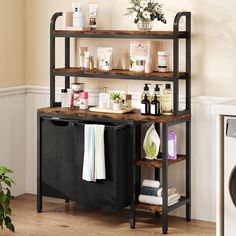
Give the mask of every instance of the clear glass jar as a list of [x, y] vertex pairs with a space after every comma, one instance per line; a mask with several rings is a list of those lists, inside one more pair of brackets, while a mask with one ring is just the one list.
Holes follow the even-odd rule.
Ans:
[[138, 30], [143, 31], [148, 31], [152, 30], [153, 26], [153, 22], [150, 20], [139, 20], [137, 24], [137, 26]]

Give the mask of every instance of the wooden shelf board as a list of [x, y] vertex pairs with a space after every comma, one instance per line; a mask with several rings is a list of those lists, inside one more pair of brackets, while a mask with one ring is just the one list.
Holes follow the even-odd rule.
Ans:
[[[162, 205], [155, 205], [143, 203], [137, 203], [136, 202], [135, 207], [138, 210], [142, 210], [154, 212], [158, 212], [161, 213], [163, 208]], [[186, 198], [187, 197], [181, 196], [180, 200], [175, 204], [171, 206], [168, 207], [169, 211], [173, 211], [172, 210], [177, 208], [185, 204], [190, 201]]]
[[[88, 38], [118, 38], [143, 39], [143, 38], [148, 39], [173, 39], [174, 35], [173, 31], [148, 31], [128, 30], [78, 30], [56, 30], [51, 34], [55, 37], [67, 37]], [[177, 34], [179, 38], [184, 38], [188, 37], [188, 35], [186, 31], [181, 31]]]
[[[138, 160], [134, 163], [136, 163], [136, 165], [141, 166], [149, 167], [162, 168], [162, 159], [153, 160], [141, 159], [142, 160]], [[186, 159], [186, 156], [184, 155], [177, 155], [177, 160], [168, 160], [168, 165], [171, 165], [182, 161]], [[158, 158], [161, 158], [161, 154], [160, 157]]]
[[[173, 72], [159, 72], [155, 71], [151, 73], [145, 74], [147, 73], [129, 71], [129, 70], [116, 69], [108, 71], [100, 70], [96, 69], [90, 70], [85, 70], [75, 67], [72, 67], [68, 68], [55, 68], [53, 72], [55, 76], [74, 76], [81, 77], [102, 78], [108, 78], [121, 79], [138, 80], [136, 79], [145, 80], [150, 80], [157, 81], [155, 80], [169, 81], [173, 81], [173, 76], [174, 78]], [[184, 72], [180, 72], [178, 76], [180, 80], [181, 79], [185, 79], [189, 78], [188, 74]]]
[[141, 122], [153, 122], [162, 123], [173, 122], [188, 119], [191, 117], [191, 114], [186, 114], [179, 116], [144, 116], [140, 114], [140, 110], [135, 109], [133, 112], [125, 114], [118, 114], [94, 112], [87, 110], [81, 110], [76, 108], [74, 109], [65, 108], [57, 107], [51, 107], [47, 108], [43, 108], [39, 109], [38, 110], [39, 113], [43, 113], [50, 116], [61, 117], [89, 117], [104, 118], [108, 119], [125, 120]]

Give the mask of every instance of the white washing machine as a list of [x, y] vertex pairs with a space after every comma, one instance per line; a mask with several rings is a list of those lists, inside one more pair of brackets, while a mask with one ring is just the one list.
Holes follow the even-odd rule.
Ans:
[[236, 236], [236, 117], [225, 117], [224, 120], [224, 236]]

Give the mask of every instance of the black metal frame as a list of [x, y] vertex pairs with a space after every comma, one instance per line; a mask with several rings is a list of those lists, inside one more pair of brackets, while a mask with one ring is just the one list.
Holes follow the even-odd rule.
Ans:
[[[174, 19], [173, 34], [159, 34], [151, 32], [133, 35], [129, 33], [121, 32], [114, 34], [105, 33], [102, 31], [97, 34], [90, 32], [86, 33], [61, 31], [56, 31], [55, 28], [57, 18], [63, 15], [61, 12], [54, 14], [51, 20], [50, 29], [50, 107], [60, 106], [60, 103], [55, 103], [55, 84], [56, 76], [65, 76], [65, 89], [69, 88], [70, 84], [70, 76], [93, 77], [103, 77], [103, 75], [89, 74], [80, 73], [70, 74], [70, 72], [64, 72], [66, 73], [56, 71], [55, 62], [55, 39], [60, 37], [65, 38], [65, 68], [70, 68], [70, 38], [114, 38], [145, 39], [166, 39], [173, 40], [173, 52], [174, 56], [173, 65], [173, 79], [169, 79], [158, 77], [156, 77], [156, 80], [163, 81], [169, 81], [173, 82], [174, 93], [173, 106], [173, 110], [174, 116], [178, 116], [191, 113], [191, 12], [179, 12]], [[155, 125], [158, 133], [162, 132], [162, 140], [163, 162], [162, 170], [163, 190], [163, 222], [162, 226], [164, 235], [168, 232], [168, 213], [173, 210], [183, 205], [186, 205], [186, 220], [191, 221], [191, 117], [173, 122], [163, 123], [164, 124], [156, 123]], [[186, 196], [179, 202], [169, 207], [168, 206], [168, 128], [184, 122], [186, 125]], [[131, 213], [130, 224], [131, 228], [135, 228], [136, 218], [136, 212], [135, 205], [140, 189], [140, 168], [133, 164], [132, 167], [132, 180]], [[140, 123], [133, 121], [128, 121], [131, 127], [132, 147], [132, 158], [134, 162], [140, 154], [140, 149], [141, 145], [140, 140]], [[41, 175], [42, 171], [41, 167], [40, 132], [40, 114], [38, 114], [38, 189], [38, 202], [37, 207], [39, 213], [42, 209], [42, 190]], [[179, 39], [186, 39], [186, 77], [184, 78], [179, 78]], [[185, 110], [179, 111], [179, 80], [184, 79], [186, 82], [185, 94], [186, 100], [186, 105]], [[131, 79], [133, 78], [126, 75], [115, 75], [107, 73], [104, 73], [104, 77], [114, 79]], [[186, 17], [186, 30], [184, 32], [179, 31], [179, 22], [182, 17]], [[155, 80], [154, 76], [146, 77], [148, 76], [136, 76], [133, 79]], [[160, 170], [156, 168], [155, 171], [155, 179], [160, 180]], [[63, 117], [59, 113], [57, 116]], [[80, 118], [82, 117], [76, 117], [76, 119]], [[93, 118], [97, 120], [99, 118]]]
[[[186, 204], [186, 221], [191, 221], [191, 118], [187, 118], [176, 121], [167, 123], [159, 124], [161, 123], [155, 123], [156, 130], [160, 134], [161, 129], [162, 135], [162, 150], [163, 154], [162, 171], [163, 200], [162, 215], [162, 221], [163, 219], [162, 228], [163, 234], [168, 234], [168, 213]], [[168, 206], [168, 128], [185, 122], [186, 126], [186, 187], [186, 192], [185, 197], [181, 197], [181, 201], [171, 206]], [[135, 229], [136, 221], [136, 211], [135, 206], [136, 202], [138, 202], [137, 198], [140, 192], [140, 167], [137, 167], [134, 163], [133, 168], [133, 178], [132, 189], [133, 191], [131, 201], [131, 212], [130, 227]], [[137, 149], [140, 144], [140, 135], [136, 135], [140, 133], [140, 127], [137, 126], [135, 122], [133, 122], [132, 126], [133, 134], [132, 132], [133, 142], [133, 162], [141, 158], [141, 152], [137, 152]], [[155, 167], [155, 179], [160, 181], [160, 169]], [[160, 124], [163, 127], [160, 129]]]
[[[93, 32], [85, 32], [56, 31], [55, 27], [57, 18], [62, 16], [62, 12], [54, 14], [51, 20], [50, 27], [50, 107], [60, 106], [60, 103], [55, 102], [55, 84], [56, 76], [65, 76], [65, 89], [69, 88], [70, 84], [70, 76], [91, 77], [96, 78], [101, 77], [115, 79], [139, 79], [155, 81], [168, 81], [173, 82], [174, 92], [173, 106], [173, 110], [174, 116], [179, 116], [185, 114], [189, 114], [191, 111], [191, 12], [179, 12], [176, 16], [174, 20], [173, 30], [173, 34], [163, 34], [163, 32], [159, 34], [151, 31], [147, 33], [133, 34], [128, 33], [119, 31], [115, 34], [109, 34], [109, 31], [99, 31], [99, 33]], [[173, 78], [169, 79], [164, 77], [155, 76], [151, 75], [150, 77], [140, 75], [134, 76], [104, 73], [104, 74], [89, 73], [77, 72], [79, 73], [63, 72], [59, 72], [55, 70], [55, 39], [61, 37], [65, 38], [65, 68], [70, 68], [70, 38], [114, 38], [145, 39], [166, 39], [173, 40], [173, 52], [174, 56], [173, 65]], [[186, 82], [185, 96], [186, 102], [186, 106], [185, 110], [179, 111], [179, 80], [182, 78], [179, 78], [179, 39], [186, 39], [186, 76], [183, 78]], [[179, 22], [182, 17], [186, 17], [186, 29], [183, 35], [183, 31], [179, 31]]]

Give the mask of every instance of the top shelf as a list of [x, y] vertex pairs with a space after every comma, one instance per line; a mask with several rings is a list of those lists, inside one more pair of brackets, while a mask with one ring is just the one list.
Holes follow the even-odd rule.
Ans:
[[81, 31], [77, 30], [78, 31], [64, 30], [56, 30], [52, 32], [52, 36], [54, 37], [73, 38], [112, 38], [133, 39], [167, 39], [182, 38], [186, 38], [190, 36], [189, 32], [184, 31], [180, 31], [176, 34], [175, 35], [173, 31], [152, 31], [124, 30], [85, 30]]

